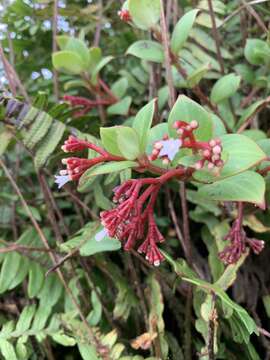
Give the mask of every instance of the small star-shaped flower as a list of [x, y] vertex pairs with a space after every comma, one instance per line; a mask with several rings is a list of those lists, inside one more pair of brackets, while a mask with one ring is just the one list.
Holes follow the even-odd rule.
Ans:
[[171, 162], [173, 160], [182, 144], [182, 141], [178, 139], [169, 139], [167, 140], [158, 141], [162, 144], [162, 147], [159, 154], [159, 157], [166, 156], [168, 157]]
[[99, 242], [100, 241], [104, 239], [105, 237], [109, 236], [108, 232], [106, 228], [103, 228], [102, 230], [95, 235], [95, 240]]
[[69, 176], [70, 175], [55, 175], [55, 182], [58, 186], [58, 190], [59, 189], [63, 186], [68, 182], [71, 180]]

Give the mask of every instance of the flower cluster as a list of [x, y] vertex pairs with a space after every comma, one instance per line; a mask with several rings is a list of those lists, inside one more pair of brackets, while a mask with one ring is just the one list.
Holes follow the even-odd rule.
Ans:
[[122, 9], [118, 11], [118, 15], [122, 21], [127, 22], [128, 22], [132, 20], [130, 13], [127, 9]]
[[232, 243], [226, 247], [221, 253], [220, 251], [219, 258], [226, 264], [231, 264], [235, 263], [240, 259], [241, 255], [246, 252], [248, 245], [252, 249], [255, 254], [259, 254], [263, 250], [264, 246], [264, 241], [253, 238], [248, 238], [245, 231], [242, 226], [241, 218], [237, 218], [233, 224], [228, 234], [225, 236], [224, 240], [228, 240]]
[[[116, 205], [113, 209], [101, 212], [100, 217], [104, 229], [95, 236], [98, 242], [105, 236], [114, 237], [121, 241], [126, 252], [136, 247], [138, 252], [144, 254], [149, 263], [158, 266], [164, 258], [157, 245], [165, 240], [160, 232], [155, 221], [154, 214], [154, 206], [160, 187], [166, 182], [172, 178], [184, 180], [189, 179], [195, 169], [181, 166], [166, 170], [148, 162], [161, 157], [164, 164], [169, 164], [174, 158], [181, 147], [192, 149], [194, 153], [202, 155], [201, 163], [208, 162], [208, 169], [210, 164], [214, 164], [215, 168], [224, 164], [220, 158], [222, 149], [219, 139], [208, 142], [200, 142], [196, 140], [193, 131], [197, 129], [198, 125], [197, 121], [193, 121], [189, 123], [182, 121], [178, 121], [174, 124], [180, 138], [170, 140], [166, 134], [161, 141], [155, 142], [153, 152], [149, 158], [143, 157], [137, 160], [139, 165], [136, 169], [140, 172], [149, 170], [161, 176], [154, 178], [148, 178], [130, 179], [114, 189], [114, 194], [113, 201]], [[101, 163], [109, 161], [122, 161], [124, 158], [112, 155], [102, 148], [94, 144], [71, 135], [64, 143], [62, 150], [67, 153], [81, 151], [86, 149], [90, 149], [96, 152], [97, 156], [93, 158], [67, 157], [61, 161], [67, 168], [60, 171], [60, 175], [55, 177], [59, 188], [71, 180], [79, 180], [86, 170]]]
[[67, 153], [81, 151], [87, 149], [91, 149], [95, 151], [100, 155], [92, 159], [83, 158], [75, 157], [70, 157], [62, 159], [62, 163], [66, 166], [66, 169], [60, 171], [58, 175], [55, 176], [55, 181], [58, 185], [58, 188], [60, 188], [70, 181], [75, 180], [79, 180], [82, 175], [85, 171], [91, 167], [103, 162], [108, 161], [112, 161], [118, 158], [107, 153], [106, 151], [94, 144], [71, 135], [64, 143], [62, 150]]
[[176, 130], [179, 137], [178, 139], [169, 139], [166, 134], [161, 141], [158, 141], [154, 144], [152, 152], [148, 159], [151, 161], [158, 159], [156, 158], [161, 158], [164, 165], [169, 164], [174, 158], [180, 148], [187, 148], [192, 149], [194, 154], [198, 154], [201, 158], [194, 164], [194, 168], [198, 170], [202, 169], [207, 163], [208, 170], [219, 169], [225, 164], [221, 158], [222, 151], [222, 147], [220, 139], [213, 139], [208, 142], [197, 141], [193, 132], [198, 128], [198, 122], [194, 120], [189, 123], [182, 121], [176, 121], [173, 126]]
[[114, 196], [113, 200], [117, 206], [114, 209], [101, 212], [101, 222], [109, 236], [118, 238], [124, 245], [124, 250], [128, 251], [135, 247], [138, 241], [144, 238], [145, 232], [145, 228], [147, 227], [146, 237], [142, 244], [138, 247], [138, 252], [145, 254], [146, 259], [151, 264], [158, 266], [163, 259], [163, 256], [158, 249], [157, 244], [164, 241], [164, 238], [159, 231], [154, 219], [153, 208], [160, 185], [154, 178], [152, 183], [145, 190], [141, 192], [145, 179], [137, 179], [135, 180], [128, 180], [114, 190]]

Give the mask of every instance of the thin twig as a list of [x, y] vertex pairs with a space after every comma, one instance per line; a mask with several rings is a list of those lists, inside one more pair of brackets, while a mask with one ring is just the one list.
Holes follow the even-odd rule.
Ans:
[[223, 73], [224, 75], [224, 65], [222, 56], [221, 52], [220, 39], [219, 34], [216, 23], [214, 10], [213, 9], [212, 0], [208, 0], [209, 13], [211, 18], [212, 26], [212, 31], [216, 46], [217, 53], [217, 57], [220, 67], [222, 75]]
[[25, 88], [21, 82], [19, 77], [15, 69], [9, 62], [6, 58], [2, 46], [1, 41], [0, 43], [0, 58], [2, 61], [5, 73], [8, 80], [11, 91], [14, 97], [15, 95], [16, 97], [16, 88], [17, 86], [22, 95], [28, 103], [30, 103], [30, 99], [25, 89]]
[[99, 8], [98, 11], [98, 19], [95, 32], [94, 39], [94, 45], [95, 47], [99, 46], [101, 32], [102, 22], [103, 5], [103, 1], [101, 0], [99, 0], [98, 3]]
[[[53, 53], [57, 51], [57, 44], [56, 40], [58, 28], [58, 0], [54, 0], [53, 7], [53, 11], [52, 28], [53, 32], [52, 36], [52, 49]], [[54, 94], [57, 101], [59, 98], [59, 92], [58, 73], [57, 71], [54, 67], [53, 72], [53, 80]]]
[[162, 36], [162, 40], [164, 48], [165, 56], [165, 57], [166, 79], [168, 84], [170, 97], [169, 95], [169, 105], [171, 109], [173, 105], [174, 105], [176, 97], [175, 90], [173, 82], [172, 70], [171, 65], [171, 59], [169, 43], [168, 34], [165, 16], [164, 9], [163, 0], [160, 0], [161, 14], [161, 20]]

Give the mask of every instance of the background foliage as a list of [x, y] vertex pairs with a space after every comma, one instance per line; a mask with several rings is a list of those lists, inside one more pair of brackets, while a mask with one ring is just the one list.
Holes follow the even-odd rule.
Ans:
[[[169, 0], [164, 3], [168, 40], [164, 42], [164, 24], [160, 18], [160, 0], [132, 0], [123, 4], [116, 1], [16, 0], [0, 4], [1, 26], [0, 173], [0, 294], [0, 356], [4, 359], [119, 359], [123, 360], [162, 359], [270, 359], [269, 325], [270, 307], [268, 245], [270, 222], [267, 202], [269, 195], [268, 161], [270, 154], [269, 129], [269, 66], [270, 62], [269, 23], [270, 10], [268, 1], [199, 1]], [[167, 133], [172, 137], [177, 136], [172, 126], [175, 120], [194, 121], [200, 122], [197, 136], [200, 141], [221, 137], [224, 153], [225, 165], [218, 178], [209, 171], [196, 171], [193, 180], [184, 190], [187, 202], [183, 198], [183, 185], [174, 179], [162, 187], [156, 206], [156, 221], [167, 242], [161, 248], [166, 260], [156, 269], [135, 251], [123, 252], [119, 240], [106, 238], [98, 243], [95, 236], [100, 230], [99, 212], [112, 208], [111, 194], [116, 185], [130, 178], [141, 176], [132, 171], [140, 153], [151, 153], [153, 143]], [[126, 161], [85, 172], [78, 183], [68, 183], [60, 192], [54, 182], [54, 174], [58, 171], [63, 156], [61, 145], [70, 133], [103, 147], [114, 155], [123, 155]], [[237, 215], [237, 201], [245, 202], [243, 224], [249, 237], [265, 240], [265, 248], [258, 257], [247, 250], [236, 263], [225, 266], [218, 255], [228, 243], [224, 239]], [[173, 165], [193, 165], [194, 158], [182, 152]], [[122, 6], [134, 20], [126, 22], [123, 14], [117, 15]], [[71, 96], [84, 97], [83, 103], [72, 100]], [[136, 116], [143, 107], [144, 112], [139, 121]], [[154, 112], [155, 101], [157, 97], [158, 112]], [[84, 156], [94, 157], [90, 149]], [[107, 128], [123, 124], [124, 128]], [[168, 55], [172, 64], [168, 70]], [[176, 101], [172, 104], [173, 93]]]

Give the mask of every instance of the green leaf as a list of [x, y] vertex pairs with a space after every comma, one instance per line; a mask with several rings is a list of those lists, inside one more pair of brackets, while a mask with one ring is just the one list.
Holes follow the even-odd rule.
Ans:
[[237, 277], [237, 272], [246, 259], [248, 255], [248, 252], [245, 252], [235, 264], [231, 264], [226, 267], [225, 270], [218, 280], [217, 280], [215, 284], [222, 288], [223, 290], [227, 290], [235, 281]]
[[209, 140], [212, 136], [213, 126], [210, 115], [204, 108], [194, 101], [190, 99], [184, 95], [180, 95], [174, 105], [169, 115], [168, 122], [169, 128], [169, 132], [170, 136], [177, 137], [176, 131], [173, 127], [174, 122], [178, 120], [189, 122], [195, 120], [199, 123], [199, 127], [194, 133], [197, 139], [202, 141]]
[[36, 306], [34, 303], [33, 305], [25, 306], [22, 312], [16, 325], [16, 327], [15, 331], [22, 332], [22, 333], [27, 331], [30, 327], [32, 320], [36, 310]]
[[136, 131], [130, 127], [120, 126], [117, 131], [117, 143], [123, 157], [129, 160], [133, 160], [137, 158], [140, 154], [140, 144], [138, 135]]
[[107, 110], [108, 114], [113, 115], [124, 115], [122, 116], [128, 115], [129, 110], [132, 100], [133, 99], [129, 96], [127, 96], [123, 98], [123, 99], [116, 103], [108, 107]]
[[91, 311], [87, 317], [87, 319], [90, 325], [92, 326], [96, 326], [99, 322], [101, 320], [102, 314], [102, 305], [96, 292], [92, 290], [91, 295], [91, 301], [93, 309]]
[[160, 0], [128, 0], [128, 9], [131, 15], [133, 21], [135, 25], [141, 29], [145, 30], [150, 29], [159, 21], [160, 15]]
[[34, 262], [33, 261], [30, 265], [29, 270], [29, 276], [27, 290], [29, 298], [33, 298], [33, 297], [37, 296], [43, 286], [45, 278], [44, 270], [42, 269], [40, 265]]
[[124, 96], [127, 90], [128, 86], [128, 82], [127, 78], [123, 77], [117, 81], [111, 86], [111, 90], [116, 97], [121, 98]]
[[6, 254], [1, 268], [0, 279], [0, 293], [4, 293], [9, 287], [16, 276], [19, 269], [21, 257], [22, 256], [15, 252], [11, 252], [7, 254]]
[[83, 71], [86, 70], [84, 64], [79, 55], [71, 51], [61, 51], [54, 53], [52, 56], [52, 61], [53, 65], [57, 70], [65, 72], [69, 74], [79, 74]]
[[94, 346], [86, 344], [79, 343], [78, 346], [78, 347], [80, 354], [81, 355], [83, 360], [100, 360], [100, 358], [98, 357], [95, 349]]
[[84, 256], [88, 256], [93, 255], [97, 253], [109, 251], [115, 251], [120, 249], [121, 248], [121, 244], [119, 240], [105, 236], [102, 240], [96, 241], [95, 236], [86, 241], [86, 242], [80, 249], [80, 255]]
[[101, 183], [96, 182], [94, 186], [94, 197], [96, 206], [97, 206], [103, 210], [107, 210], [111, 209], [112, 203], [111, 205], [111, 201], [105, 196], [102, 188], [100, 184]]
[[2, 339], [0, 339], [0, 347], [1, 353], [2, 353], [5, 360], [18, 360], [18, 359], [15, 352], [14, 348], [12, 344], [6, 340]]
[[66, 127], [63, 123], [59, 121], [54, 121], [56, 122], [53, 122], [48, 132], [44, 138], [42, 140], [36, 152], [34, 162], [35, 160], [35, 165], [38, 169], [44, 166], [49, 157], [54, 151], [61, 140], [65, 131]]
[[7, 130], [4, 130], [4, 131], [0, 133], [0, 156], [2, 156], [5, 152], [13, 136], [11, 132]]
[[108, 56], [101, 59], [101, 60], [92, 71], [91, 82], [95, 85], [97, 82], [98, 75], [99, 73], [102, 69], [104, 67], [113, 59], [113, 56]]
[[111, 173], [116, 172], [130, 168], [132, 168], [138, 166], [138, 163], [137, 163], [133, 161], [118, 161], [116, 162], [111, 162], [100, 165], [93, 168], [91, 168], [84, 172], [79, 181], [79, 189], [85, 188], [86, 187], [88, 182], [93, 180], [92, 179], [92, 178], [98, 175], [102, 175]]
[[164, 51], [162, 45], [156, 42], [148, 40], [139, 40], [131, 45], [128, 49], [126, 53], [137, 57], [141, 59], [154, 62], [161, 63], [164, 61]]
[[53, 334], [52, 339], [59, 344], [61, 344], [63, 346], [75, 346], [77, 342], [76, 341], [73, 337], [68, 336], [61, 331], [59, 333]]
[[40, 300], [40, 306], [49, 307], [51, 307], [55, 305], [61, 296], [62, 295], [63, 287], [58, 277], [54, 273], [50, 273], [46, 278], [43, 286], [41, 290], [38, 295], [38, 297]]
[[102, 58], [102, 52], [100, 48], [98, 47], [91, 47], [89, 50], [89, 72], [92, 73], [96, 67], [100, 62]]
[[36, 144], [46, 135], [50, 128], [52, 124], [53, 120], [51, 116], [45, 112], [41, 111], [38, 115], [34, 121], [30, 128], [25, 134], [23, 141], [26, 146], [30, 149], [33, 149]]
[[192, 73], [188, 75], [186, 82], [188, 87], [192, 88], [200, 82], [200, 81], [206, 74], [210, 69], [210, 63], [206, 63], [201, 66], [193, 71]]
[[63, 35], [61, 35], [56, 37], [57, 42], [62, 51], [69, 51], [79, 56], [86, 69], [89, 65], [90, 58], [89, 51], [85, 43], [81, 40], [76, 38]]
[[199, 10], [200, 9], [194, 9], [190, 11], [183, 15], [176, 25], [173, 31], [171, 41], [171, 48], [174, 54], [177, 55], [182, 47], [183, 47], [189, 35], [191, 29], [193, 25], [197, 14]]
[[245, 57], [250, 64], [254, 65], [258, 65], [263, 64], [269, 61], [270, 57], [270, 48], [266, 41], [260, 40], [262, 39], [247, 39], [245, 47], [244, 52]]
[[263, 208], [265, 207], [265, 201], [264, 197], [265, 193], [265, 182], [262, 176], [252, 171], [246, 171], [241, 173], [216, 182], [212, 184], [204, 185], [199, 188], [199, 194], [206, 196], [210, 199], [220, 201], [235, 201], [248, 202], [253, 203]]
[[158, 99], [154, 99], [146, 105], [137, 113], [132, 125], [132, 127], [136, 130], [138, 135], [139, 135], [140, 147], [141, 152], [145, 152], [147, 141], [149, 135], [149, 131], [151, 127], [155, 111], [157, 100]]
[[233, 73], [226, 75], [219, 79], [215, 84], [212, 89], [210, 97], [210, 100], [216, 104], [232, 96], [236, 92], [239, 87], [241, 79], [241, 77]]
[[106, 127], [108, 128], [101, 127], [100, 130], [100, 135], [103, 147], [107, 150], [110, 154], [118, 156], [122, 156], [122, 154], [118, 146], [117, 141], [117, 136], [118, 126], [115, 126], [111, 127]]

